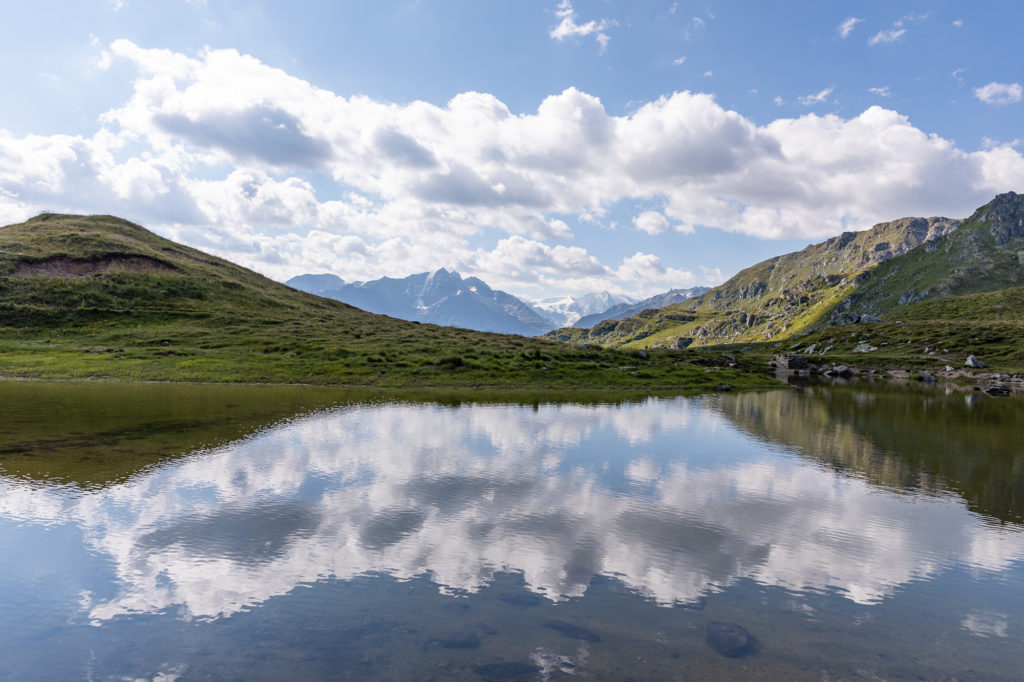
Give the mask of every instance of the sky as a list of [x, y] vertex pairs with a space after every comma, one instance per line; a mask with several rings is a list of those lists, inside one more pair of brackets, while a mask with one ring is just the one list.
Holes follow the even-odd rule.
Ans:
[[640, 298], [678, 287], [718, 284], [746, 266], [850, 230], [910, 215], [962, 218], [1003, 191], [1024, 192], [1024, 67], [1018, 39], [1024, 4], [1017, 2], [688, 2], [684, 0], [402, 0], [293, 2], [198, 0], [45, 0], [5, 4], [0, 46], [0, 225], [18, 222], [44, 211], [117, 215], [280, 280], [304, 273], [333, 273], [350, 282], [450, 268], [526, 299], [604, 291]]

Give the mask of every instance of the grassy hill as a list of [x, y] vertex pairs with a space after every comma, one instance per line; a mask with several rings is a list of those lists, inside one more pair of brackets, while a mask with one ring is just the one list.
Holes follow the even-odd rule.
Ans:
[[826, 324], [836, 305], [867, 278], [867, 273], [880, 264], [908, 253], [914, 248], [956, 229], [960, 221], [943, 218], [906, 218], [878, 225], [860, 233], [849, 232], [799, 251], [770, 259], [747, 268], [723, 284], [692, 300], [655, 310], [648, 310], [617, 323], [609, 322], [596, 325], [589, 330], [558, 330], [548, 335], [563, 340], [643, 347], [682, 347], [744, 342], [758, 342], [788, 337]]
[[873, 334], [888, 339], [873, 358], [887, 358], [891, 363], [933, 364], [942, 358], [962, 366], [965, 354], [987, 352], [1006, 367], [1023, 368], [1020, 303], [1024, 284], [1024, 197], [1011, 192], [998, 196], [964, 222], [943, 218], [908, 218], [878, 225], [861, 233], [848, 233], [796, 252], [758, 263], [693, 301], [644, 312], [622, 321], [598, 324], [588, 330], [561, 329], [548, 335], [559, 340], [629, 348], [674, 348], [771, 343], [770, 350], [784, 349], [780, 341], [806, 339], [790, 348], [819, 344], [816, 349], [832, 346], [833, 354], [864, 361], [865, 356], [850, 355], [860, 342]]
[[[913, 250], [902, 257], [879, 265], [861, 287], [846, 297], [837, 305], [837, 309], [858, 316], [900, 314], [914, 303], [967, 294], [990, 292], [1024, 285], [1024, 196], [1011, 192], [1000, 195], [978, 210], [958, 229], [935, 239], [923, 248]], [[914, 314], [917, 318], [939, 308], [926, 307]]]
[[[372, 314], [335, 301], [300, 292], [224, 260], [160, 237], [137, 225], [114, 217], [43, 214], [24, 223], [0, 228], [0, 376], [40, 378], [100, 378], [131, 380], [337, 384], [386, 387], [452, 387], [691, 391], [707, 390], [725, 382], [736, 388], [771, 385], [771, 380], [756, 374], [682, 362], [677, 355], [631, 353], [568, 346], [548, 340], [494, 334], [409, 322]], [[715, 366], [713, 357], [700, 362]]]

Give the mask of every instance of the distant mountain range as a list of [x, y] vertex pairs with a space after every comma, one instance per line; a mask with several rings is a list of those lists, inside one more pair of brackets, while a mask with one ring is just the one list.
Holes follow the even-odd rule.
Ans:
[[500, 333], [533, 336], [545, 333], [557, 326], [539, 311], [511, 294], [493, 289], [476, 277], [463, 278], [459, 273], [442, 268], [432, 273], [424, 272], [399, 279], [386, 277], [372, 281], [347, 283], [332, 274], [306, 274], [289, 279], [286, 284], [300, 290], [341, 301], [370, 312], [407, 320]]
[[579, 296], [562, 296], [543, 299], [533, 303], [534, 308], [540, 310], [553, 324], [553, 328], [569, 326], [574, 326], [582, 317], [605, 312], [614, 307], [621, 306], [627, 306], [635, 302], [635, 299], [620, 295], [616, 295], [606, 292], [590, 293]]
[[707, 286], [672, 290], [640, 301], [605, 291], [577, 296], [560, 296], [529, 303], [503, 291], [493, 289], [477, 277], [463, 278], [459, 273], [442, 268], [432, 273], [418, 273], [401, 279], [385, 277], [377, 280], [347, 283], [334, 274], [303, 274], [287, 280], [286, 284], [302, 291], [341, 301], [370, 312], [408, 320], [493, 332], [534, 336], [565, 326], [588, 327], [603, 320], [624, 318], [646, 309], [657, 308], [691, 299], [708, 291]]
[[602, 311], [587, 315], [573, 322], [571, 326], [579, 328], [589, 328], [598, 323], [607, 320], [618, 320], [629, 317], [648, 309], [657, 309], [670, 305], [683, 302], [699, 296], [709, 291], [709, 287], [695, 287], [687, 289], [674, 289], [637, 302], [632, 301], [619, 303]]

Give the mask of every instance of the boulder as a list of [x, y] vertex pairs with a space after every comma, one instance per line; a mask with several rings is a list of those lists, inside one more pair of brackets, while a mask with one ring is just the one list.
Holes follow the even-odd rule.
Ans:
[[984, 363], [973, 354], [972, 354], [967, 357], [965, 362], [965, 366], [973, 368], [984, 368], [988, 366]]
[[857, 353], [864, 353], [871, 352], [877, 350], [877, 347], [873, 346], [866, 341], [862, 341], [854, 348], [852, 352]]
[[926, 383], [934, 383], [938, 381], [937, 376], [931, 373], [926, 371], [922, 371], [917, 375], [916, 379], [921, 382]]
[[808, 367], [807, 357], [799, 355], [789, 354], [787, 355], [776, 355], [775, 358], [776, 364], [779, 368], [794, 370], [807, 369]]
[[860, 315], [853, 313], [845, 312], [833, 316], [833, 320], [837, 326], [852, 324], [855, 324], [861, 321]]
[[735, 658], [752, 653], [755, 646], [755, 640], [744, 627], [737, 624], [717, 621], [712, 621], [707, 626], [707, 644], [718, 653], [726, 657]]
[[988, 386], [983, 389], [986, 394], [996, 397], [1004, 397], [1010, 395], [1011, 389], [1005, 386], [993, 384]]
[[844, 365], [837, 365], [823, 373], [827, 376], [845, 378], [849, 378], [853, 376], [853, 371], [848, 367]]

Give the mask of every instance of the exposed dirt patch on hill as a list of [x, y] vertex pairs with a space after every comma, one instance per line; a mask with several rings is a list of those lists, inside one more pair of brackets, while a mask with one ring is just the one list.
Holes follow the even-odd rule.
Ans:
[[57, 256], [37, 261], [22, 261], [17, 264], [12, 275], [17, 276], [36, 276], [75, 279], [86, 279], [107, 273], [127, 271], [151, 273], [172, 274], [177, 272], [177, 268], [163, 261], [145, 256], [122, 254], [113, 254], [86, 260], [73, 259], [65, 256]]

